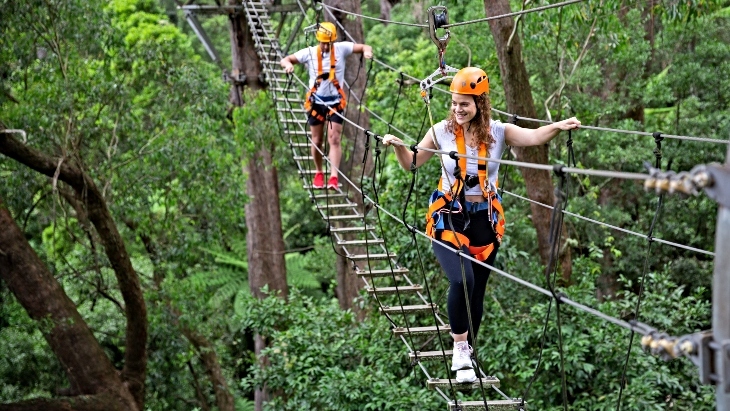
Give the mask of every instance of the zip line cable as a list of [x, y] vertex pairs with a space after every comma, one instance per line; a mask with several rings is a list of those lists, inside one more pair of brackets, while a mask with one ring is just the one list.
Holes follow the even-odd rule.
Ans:
[[[712, 143], [721, 144], [730, 144], [730, 140], [717, 139], [702, 137], [666, 134], [662, 134], [663, 137], [673, 139]], [[608, 128], [604, 127], [588, 126], [581, 125], [580, 129], [586, 129], [591, 130], [648, 136], [653, 136], [653, 133], [649, 132]], [[421, 79], [415, 77], [399, 70], [380, 60], [373, 58], [373, 61], [397, 73], [402, 73], [403, 76], [420, 83]], [[343, 31], [350, 41], [357, 42], [331, 12], [329, 9], [325, 8], [335, 22]], [[527, 121], [536, 122], [546, 124], [552, 124], [552, 121], [528, 118], [519, 115], [519, 119]], [[571, 1], [543, 7], [556, 7], [584, 1], [586, 0], [571, 0]], [[492, 107], [492, 111], [507, 116], [515, 116], [518, 114], [512, 114]], [[434, 85], [433, 89], [442, 93], [450, 95], [450, 92]], [[537, 8], [515, 13], [522, 14], [526, 12], [540, 11]], [[501, 15], [488, 18], [486, 19], [495, 19], [499, 17], [506, 17], [506, 15]], [[445, 27], [464, 24], [462, 23], [454, 23], [456, 24], [442, 26]], [[471, 22], [478, 22], [476, 20]]]
[[395, 21], [387, 20], [356, 13], [348, 11], [331, 6], [324, 3], [320, 3], [329, 11], [332, 10], [353, 16], [376, 21], [398, 25], [407, 26], [417, 27], [422, 28], [428, 28], [427, 24], [410, 23]]
[[[473, 20], [443, 25], [439, 28], [448, 28], [471, 24], [493, 20], [521, 15], [569, 5], [585, 1], [587, 0], [570, 0], [564, 2], [543, 6], [533, 8], [517, 12], [509, 13]], [[353, 16], [375, 21], [392, 24], [406, 26], [425, 28], [430, 26], [426, 24], [410, 23], [377, 18], [341, 9], [322, 3], [321, 3], [328, 11], [332, 10]]]

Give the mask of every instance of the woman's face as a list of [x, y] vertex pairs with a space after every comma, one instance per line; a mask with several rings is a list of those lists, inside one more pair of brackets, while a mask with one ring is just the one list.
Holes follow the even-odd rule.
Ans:
[[452, 94], [451, 110], [454, 114], [457, 124], [462, 125], [462, 126], [472, 120], [476, 114], [477, 110], [474, 98], [470, 95]]

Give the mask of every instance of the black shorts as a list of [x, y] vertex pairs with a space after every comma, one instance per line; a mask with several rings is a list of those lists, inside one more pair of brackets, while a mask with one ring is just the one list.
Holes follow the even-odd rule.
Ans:
[[[311, 108], [316, 111], [321, 116], [326, 119], [330, 111], [329, 107], [325, 105], [313, 103]], [[311, 126], [316, 126], [325, 123], [316, 117], [312, 115], [310, 110], [308, 114], [308, 124]], [[343, 119], [338, 115], [334, 113], [330, 115], [329, 120], [330, 122], [338, 124], [343, 124]], [[344, 110], [337, 110], [338, 113], [342, 114]]]

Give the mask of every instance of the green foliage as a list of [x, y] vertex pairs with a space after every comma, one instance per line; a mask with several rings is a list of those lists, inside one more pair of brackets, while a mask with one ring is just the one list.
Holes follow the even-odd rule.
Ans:
[[234, 124], [234, 134], [237, 142], [242, 148], [245, 158], [249, 159], [262, 148], [273, 147], [281, 137], [281, 131], [278, 124], [277, 115], [270, 96], [266, 91], [252, 91], [248, 90], [244, 92], [243, 99], [247, 102], [242, 106], [236, 107], [233, 114]]
[[275, 297], [260, 300], [248, 299], [240, 325], [269, 336], [270, 345], [264, 353], [271, 363], [266, 368], [252, 367], [250, 377], [241, 381], [241, 386], [248, 390], [263, 384], [284, 394], [267, 403], [266, 410], [282, 410], [316, 409], [321, 410], [400, 410], [435, 409], [439, 407], [438, 399], [425, 389], [420, 378], [410, 371], [401, 341], [385, 337], [388, 325], [382, 316], [373, 316], [360, 323], [352, 312], [340, 310], [336, 300], [329, 298], [318, 300], [308, 297], [293, 289], [287, 302]]
[[[340, 310], [332, 296], [336, 257], [321, 218], [309, 200], [287, 150], [279, 150], [281, 132], [269, 94], [244, 92], [245, 107], [233, 110], [233, 123], [226, 118], [229, 88], [181, 18], [165, 16], [155, 0], [24, 2], [0, 0], [0, 120], [9, 127], [28, 130], [28, 145], [84, 167], [104, 193], [145, 289], [150, 325], [147, 407], [151, 410], [190, 410], [199, 401], [193, 385], [197, 381], [210, 404], [214, 394], [195, 350], [180, 332], [180, 326], [191, 326], [211, 340], [236, 399], [237, 410], [252, 410], [252, 388], [264, 384], [280, 394], [267, 406], [271, 409], [440, 409], [441, 398], [424, 390], [422, 374], [412, 373], [400, 341], [388, 338], [389, 323], [373, 312], [360, 323], [352, 313]], [[577, 116], [584, 124], [727, 139], [729, 132], [730, 81], [723, 74], [730, 70], [730, 10], [725, 1], [668, 1], [630, 7], [623, 1], [592, 1], [522, 17], [517, 30], [539, 118]], [[565, 290], [573, 299], [619, 318], [632, 318], [645, 259], [649, 270], [640, 319], [676, 335], [708, 328], [712, 258], [632, 236], [567, 216], [575, 284]], [[93, 230], [89, 231], [57, 190], [66, 188], [8, 159], [0, 157], [0, 196], [41, 258], [54, 273], [118, 369], [123, 366], [124, 318], [116, 281]], [[279, 172], [282, 215], [287, 249], [300, 250], [286, 255], [291, 298], [254, 301], [248, 293], [244, 219], [245, 179], [240, 166], [262, 147], [272, 148]], [[510, 396], [523, 395], [536, 363], [548, 301], [495, 274], [490, 281], [478, 355]], [[629, 335], [571, 307], [562, 307], [570, 408], [596, 410], [615, 409]], [[42, 336], [42, 325], [35, 324], [0, 283], [0, 352], [11, 354], [0, 357], [0, 402], [51, 396], [68, 382]], [[712, 409], [712, 388], [698, 386], [695, 368], [685, 360], [664, 363], [641, 352], [635, 337], [622, 409]], [[658, 199], [636, 183], [585, 177], [571, 177], [567, 210], [646, 235], [652, 225]], [[437, 51], [422, 29], [369, 21], [365, 23], [366, 42], [374, 47], [377, 59], [420, 79], [436, 69]], [[395, 111], [393, 125], [418, 142], [429, 124], [417, 85], [399, 85], [400, 74], [374, 64], [368, 78], [367, 106], [385, 118]], [[579, 167], [643, 172], [642, 161], [655, 162], [652, 138], [581, 130], [573, 134]], [[434, 160], [419, 169], [409, 204], [405, 204], [412, 175], [399, 168], [389, 149], [382, 152], [382, 168], [375, 176], [380, 205], [422, 228], [428, 195], [435, 187], [440, 165]], [[714, 249], [716, 204], [703, 196], [688, 199], [666, 196], [653, 236], [708, 250]], [[506, 194], [507, 232], [495, 265], [536, 284], [544, 284], [544, 269], [537, 261], [536, 237], [529, 204]], [[490, 73], [492, 106], [505, 108], [499, 64], [487, 23], [453, 28], [446, 59], [451, 66], [478, 65]], [[434, 298], [442, 304], [447, 285], [425, 240], [412, 241], [409, 231], [383, 214], [383, 236], [404, 265], [429, 281]], [[531, 409], [562, 409], [554, 305], [542, 365], [527, 398]], [[726, 146], [663, 140], [662, 166], [679, 172], [699, 163], [725, 160]], [[228, 18], [221, 16], [202, 21], [225, 60], [229, 62]], [[447, 4], [452, 22], [483, 17], [483, 2], [473, 0]], [[422, 3], [406, 0], [393, 7], [392, 20], [421, 23], [426, 18]], [[259, 369], [253, 354], [253, 332], [268, 336], [270, 367]], [[499, 175], [507, 190], [525, 196], [524, 182], [517, 168], [505, 167]], [[449, 97], [437, 91], [431, 103], [435, 122], [447, 115]], [[564, 134], [552, 142], [550, 162], [565, 162]], [[363, 2], [365, 13], [378, 15], [377, 2]], [[373, 132], [384, 134], [388, 126], [371, 118]], [[295, 26], [291, 18], [283, 21], [282, 40]], [[308, 38], [297, 32], [293, 49], [304, 47]]]

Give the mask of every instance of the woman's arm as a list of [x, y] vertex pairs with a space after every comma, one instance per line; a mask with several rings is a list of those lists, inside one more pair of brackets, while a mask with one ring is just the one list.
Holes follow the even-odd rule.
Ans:
[[[413, 153], [408, 146], [392, 144], [394, 142], [403, 144], [402, 140], [390, 134], [386, 134], [382, 141], [385, 146], [393, 145], [394, 151], [399, 163], [404, 170], [409, 170], [413, 161]], [[434, 155], [434, 153], [429, 151], [419, 150], [416, 155], [416, 167], [419, 167]], [[432, 149], [436, 149], [436, 147], [431, 136], [431, 131], [430, 129], [418, 145], [419, 147]]]
[[534, 146], [544, 144], [556, 137], [561, 131], [579, 128], [581, 122], [574, 117], [535, 129], [530, 129], [524, 128], [511, 124], [505, 124], [505, 141], [509, 146], [519, 147]]

